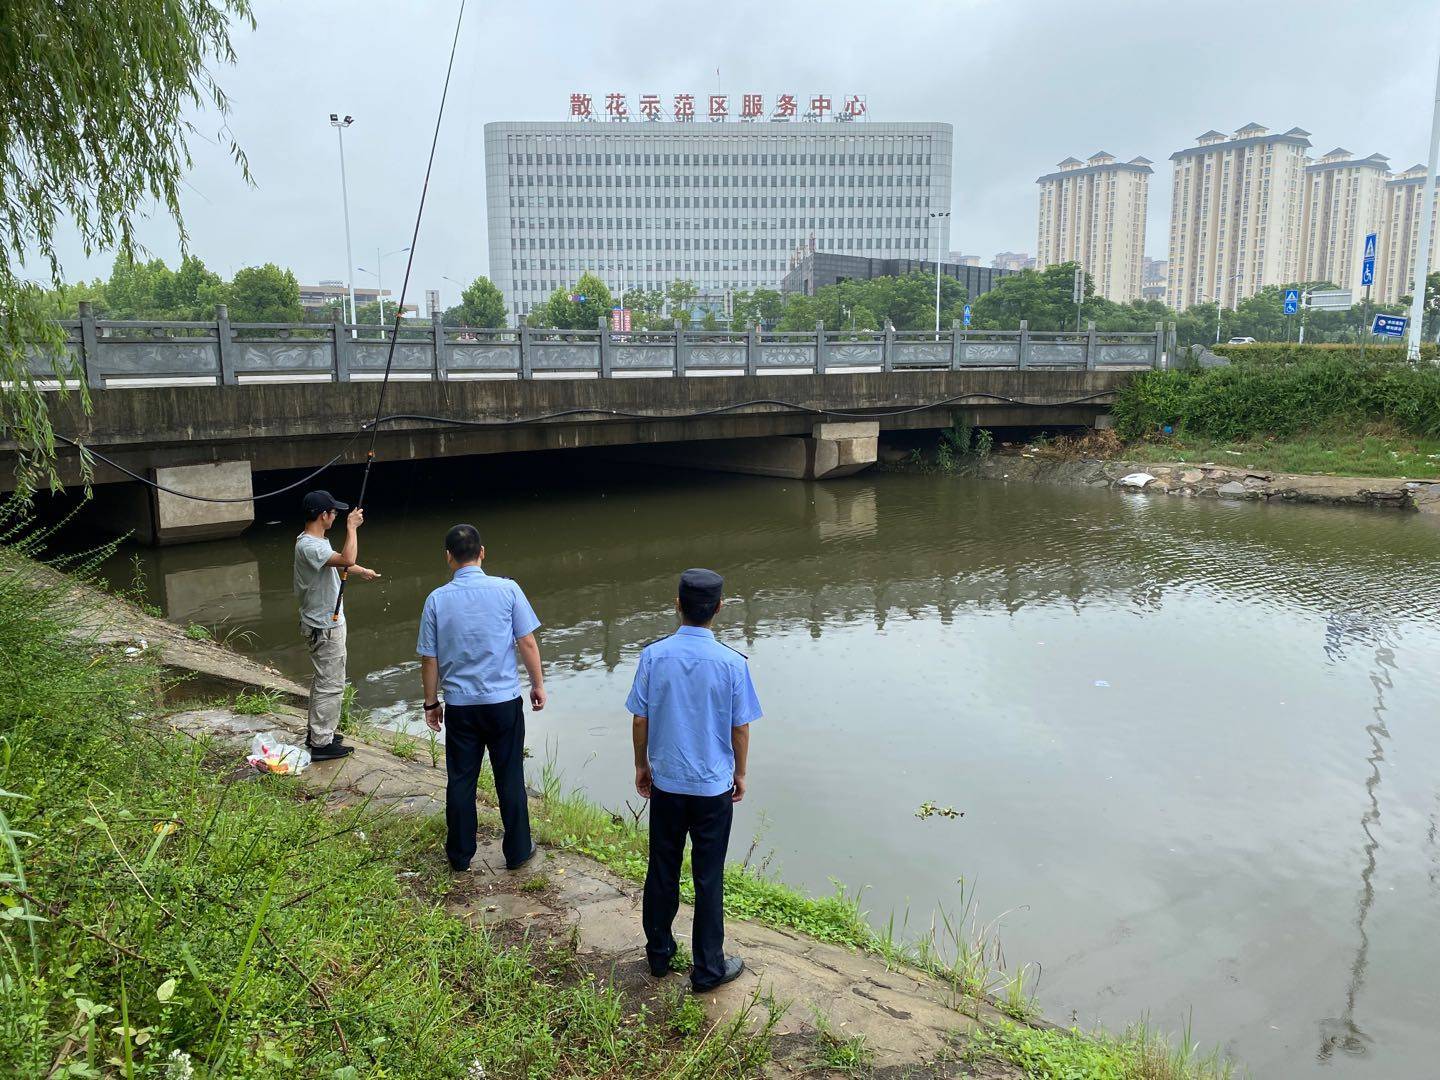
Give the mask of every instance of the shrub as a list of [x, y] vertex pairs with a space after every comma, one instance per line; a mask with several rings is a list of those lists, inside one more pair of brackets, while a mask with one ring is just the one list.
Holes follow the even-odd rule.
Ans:
[[1169, 425], [1193, 435], [1225, 441], [1270, 436], [1288, 438], [1298, 433], [1345, 425], [1388, 423], [1411, 435], [1433, 437], [1440, 434], [1440, 367], [1428, 364], [1414, 366], [1385, 357], [1358, 361], [1355, 351], [1306, 347], [1307, 352], [1294, 361], [1245, 363], [1203, 370], [1154, 371], [1141, 374], [1120, 392], [1113, 410], [1116, 428], [1126, 439], [1148, 436]]

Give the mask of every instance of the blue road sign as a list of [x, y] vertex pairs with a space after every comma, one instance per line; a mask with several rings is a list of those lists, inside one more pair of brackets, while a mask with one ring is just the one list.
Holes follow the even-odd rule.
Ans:
[[1408, 323], [1408, 317], [1394, 315], [1378, 314], [1374, 316], [1371, 333], [1376, 336], [1399, 338], [1405, 335]]
[[1365, 239], [1362, 269], [1361, 285], [1368, 286], [1373, 283], [1376, 257], [1377, 241], [1377, 233], [1367, 233]]
[[1299, 289], [1286, 289], [1284, 295], [1284, 315], [1292, 315], [1297, 313], [1299, 304]]
[[963, 309], [963, 327], [967, 329], [971, 326], [972, 312], [971, 306], [967, 303]]

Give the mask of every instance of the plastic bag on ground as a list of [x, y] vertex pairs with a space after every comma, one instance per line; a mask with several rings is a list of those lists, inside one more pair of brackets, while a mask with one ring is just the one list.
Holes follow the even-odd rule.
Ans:
[[311, 764], [311, 755], [308, 749], [284, 742], [280, 734], [274, 731], [255, 735], [252, 739], [247, 762], [259, 770], [279, 774], [298, 774]]

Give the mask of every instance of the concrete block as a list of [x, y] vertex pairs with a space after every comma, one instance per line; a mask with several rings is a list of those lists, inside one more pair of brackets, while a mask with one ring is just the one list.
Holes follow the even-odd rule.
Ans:
[[[154, 542], [162, 546], [238, 535], [254, 522], [254, 503], [249, 501], [220, 503], [199, 501], [156, 490], [153, 503]], [[253, 494], [250, 462], [246, 460], [167, 467], [154, 469], [155, 482], [177, 490], [211, 498], [247, 498]]]
[[879, 421], [864, 421], [846, 422], [824, 421], [815, 424], [812, 434], [815, 439], [850, 439], [879, 438]]

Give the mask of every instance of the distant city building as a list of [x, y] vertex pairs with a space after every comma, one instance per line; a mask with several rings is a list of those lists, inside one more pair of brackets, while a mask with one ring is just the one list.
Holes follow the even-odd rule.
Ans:
[[981, 256], [963, 254], [959, 252], [952, 251], [947, 253], [945, 260], [960, 266], [981, 266]]
[[427, 314], [432, 316], [443, 311], [440, 301], [440, 295], [439, 290], [429, 289], [426, 292], [426, 306]]
[[1366, 234], [1379, 232], [1384, 215], [1388, 159], [1376, 153], [1365, 159], [1354, 159], [1346, 149], [1336, 148], [1305, 168], [1301, 234], [1303, 247], [1297, 281], [1326, 281], [1353, 290], [1357, 299], [1364, 289], [1361, 279]]
[[1276, 136], [1253, 122], [1228, 137], [1213, 129], [1198, 137], [1196, 146], [1170, 155], [1174, 164], [1167, 300], [1172, 307], [1183, 308], [1199, 303], [1233, 304], [1267, 285], [1283, 285], [1297, 281], [1302, 261], [1302, 222], [1309, 133], [1297, 127]]
[[[318, 310], [339, 299], [349, 300], [349, 289], [342, 281], [323, 281], [316, 285], [299, 284], [301, 307], [312, 310]], [[382, 294], [377, 289], [357, 286], [354, 291], [356, 306], [376, 302]], [[387, 300], [392, 296], [389, 290], [384, 290], [383, 294]]]
[[[1426, 174], [1426, 166], [1418, 164], [1386, 180], [1380, 225], [1379, 248], [1375, 280], [1375, 297], [1378, 303], [1395, 303], [1403, 296], [1412, 294], [1416, 261], [1418, 254], [1424, 185]], [[1429, 217], [1431, 241], [1430, 264], [1433, 270], [1440, 257], [1437, 247], [1437, 210], [1433, 205]]]
[[1142, 281], [1141, 296], [1142, 300], [1166, 302], [1168, 261], [1143, 257], [1142, 262]]
[[[822, 251], [808, 254], [787, 273], [781, 283], [781, 293], [812, 295], [820, 288], [854, 280], [868, 280], [879, 277], [896, 277], [918, 272], [933, 274], [935, 269], [934, 261], [910, 258], [871, 258]], [[1010, 275], [1012, 271], [947, 261], [940, 264], [940, 271], [943, 276], [955, 279], [965, 288], [968, 298], [973, 299], [992, 289], [999, 280]]]
[[650, 122], [492, 123], [485, 126], [487, 205], [490, 273], [514, 315], [525, 315], [558, 287], [573, 285], [585, 271], [598, 275], [615, 294], [623, 288], [661, 289], [671, 281], [687, 278], [705, 294], [778, 285], [794, 253], [825, 249], [862, 257], [922, 259], [949, 246], [949, 217], [930, 218], [951, 208], [952, 127], [942, 123], [819, 123], [762, 121], [754, 122]]
[[1037, 178], [1040, 187], [1036, 269], [1071, 262], [1078, 263], [1093, 280], [1095, 293], [1113, 301], [1124, 302], [1140, 298], [1149, 178], [1153, 171], [1149, 160], [1140, 156], [1123, 163], [1102, 150], [1083, 162], [1071, 157], [1059, 163], [1059, 171]]
[[1036, 260], [1027, 253], [1007, 252], [995, 254], [991, 265], [996, 268], [1016, 272], [1034, 268]]

